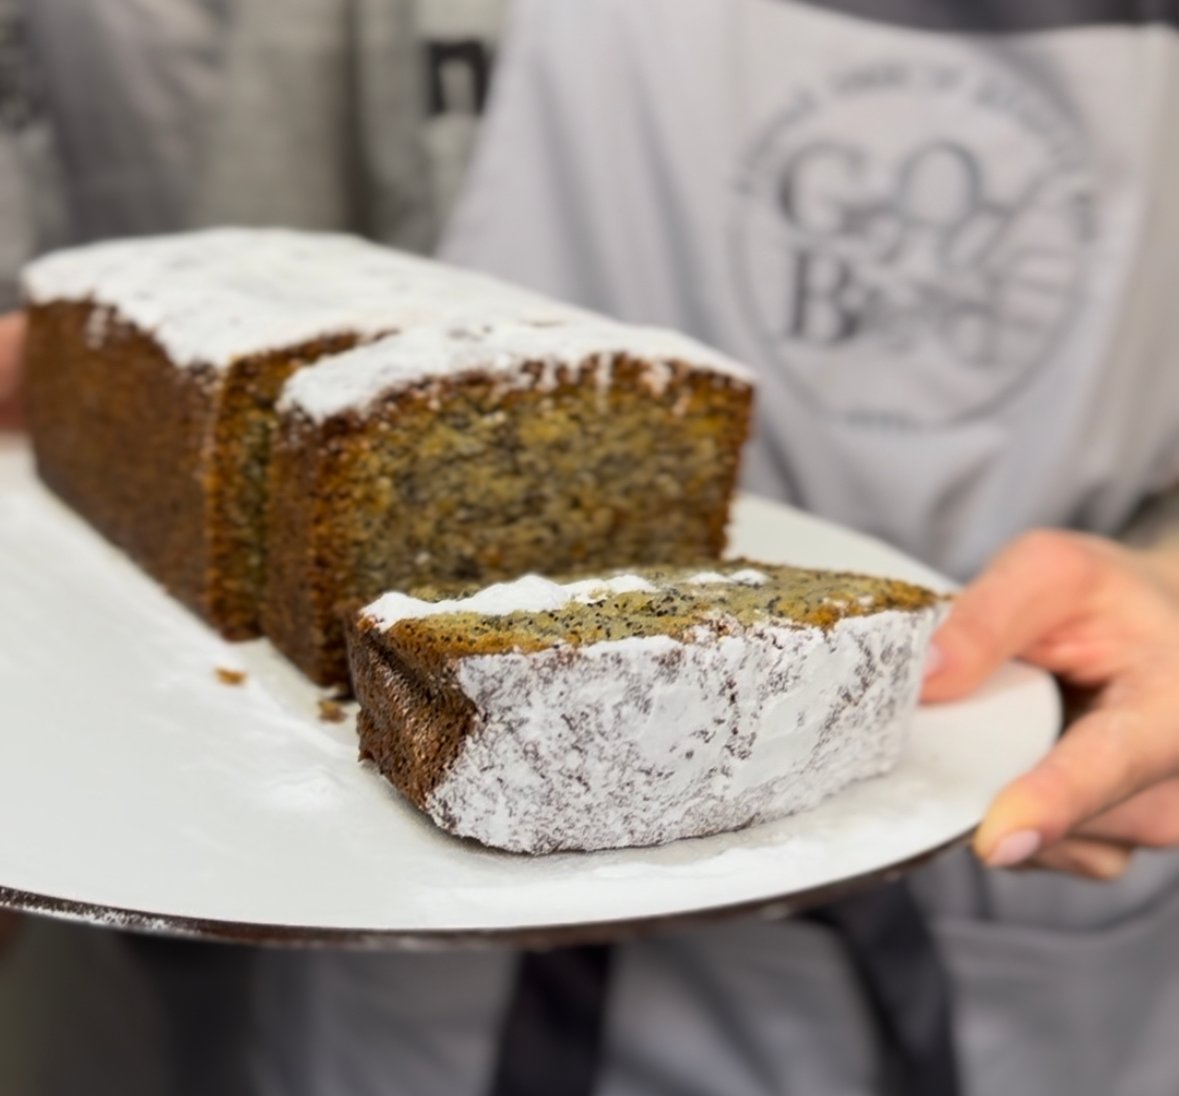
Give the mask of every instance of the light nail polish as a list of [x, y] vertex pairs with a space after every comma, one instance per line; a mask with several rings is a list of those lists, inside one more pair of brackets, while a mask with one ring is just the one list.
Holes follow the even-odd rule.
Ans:
[[1000, 840], [986, 860], [987, 865], [994, 868], [1009, 868], [1024, 862], [1036, 854], [1042, 846], [1043, 842], [1040, 834], [1031, 830], [1021, 830], [1009, 834]]
[[944, 666], [946, 661], [944, 653], [940, 647], [935, 643], [930, 646], [928, 650], [924, 667], [924, 679], [927, 680], [938, 674]]

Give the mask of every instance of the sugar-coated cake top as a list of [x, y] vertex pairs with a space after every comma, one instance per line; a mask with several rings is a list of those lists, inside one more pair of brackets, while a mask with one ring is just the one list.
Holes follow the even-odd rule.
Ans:
[[487, 277], [379, 246], [352, 236], [276, 229], [221, 228], [171, 235], [104, 242], [52, 253], [26, 266], [21, 284], [30, 304], [86, 300], [113, 310], [120, 318], [153, 335], [176, 365], [225, 367], [237, 359], [344, 334], [371, 337], [460, 314], [480, 317], [489, 323], [505, 318], [549, 322], [580, 315], [576, 310]]
[[467, 597], [430, 601], [395, 592], [387, 594], [366, 608], [362, 613], [380, 626], [388, 626], [403, 620], [459, 613], [471, 613], [483, 616], [501, 616], [519, 612], [545, 612], [563, 608], [574, 603], [590, 604], [607, 597], [623, 593], [652, 592], [657, 588], [649, 581], [639, 575], [625, 574], [609, 578], [584, 580], [568, 583], [558, 583], [537, 575], [528, 575], [516, 580], [490, 586]]
[[941, 599], [931, 591], [895, 580], [734, 560], [702, 568], [643, 568], [632, 572], [560, 583], [533, 575], [488, 587], [468, 596], [437, 599], [390, 592], [361, 611], [363, 624], [383, 630], [431, 632], [455, 654], [538, 649], [569, 642], [579, 646], [642, 637], [683, 638], [766, 624], [828, 628], [842, 620], [894, 610], [923, 611], [938, 605]]
[[[523, 386], [551, 383], [558, 369], [594, 365], [598, 383], [609, 384], [612, 360], [623, 355], [646, 366], [656, 386], [667, 382], [673, 362], [751, 383], [753, 375], [745, 368], [690, 338], [666, 330], [626, 325], [584, 314], [565, 321], [492, 320], [469, 316], [433, 325], [416, 327], [328, 358], [293, 375], [284, 391], [279, 410], [297, 408], [317, 422], [350, 410], [361, 410], [378, 398], [425, 381], [472, 372], [506, 378]], [[523, 367], [539, 363], [544, 369], [538, 380]]]

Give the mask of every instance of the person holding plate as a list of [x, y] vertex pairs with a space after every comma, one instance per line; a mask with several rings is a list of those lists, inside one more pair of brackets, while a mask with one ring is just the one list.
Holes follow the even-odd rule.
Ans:
[[[802, 920], [731, 924], [553, 956], [269, 954], [255, 958], [251, 1091], [437, 1094], [555, 1092], [624, 1096], [663, 1094], [1068, 1092], [1081, 1096], [1148, 1096], [1173, 1091], [1179, 1060], [1170, 1022], [1179, 1002], [1179, 549], [1166, 538], [1165, 499], [1179, 484], [1179, 373], [1168, 360], [1179, 332], [1168, 294], [1179, 273], [1179, 162], [1166, 135], [1179, 58], [1174, 16], [1147, 19], [1137, 4], [995, 0], [989, 4], [786, 0], [519, 0], [512, 6], [476, 156], [441, 247], [442, 256], [626, 319], [680, 328], [756, 366], [761, 374], [761, 428], [750, 452], [749, 487], [881, 536], [969, 584], [938, 637], [924, 696], [931, 704], [967, 695], [1007, 658], [1025, 657], [1081, 692], [1081, 714], [1045, 761], [998, 796], [967, 855], [945, 857], [909, 881]], [[280, 43], [261, 0], [171, 2], [204, 60], [168, 83], [173, 106], [209, 110], [215, 83], [242, 114], [221, 107], [201, 142], [168, 145], [181, 113], [133, 116], [156, 155], [101, 188], [101, 127], [75, 125], [103, 100], [62, 66], [62, 0], [39, 0], [31, 40], [44, 46], [50, 121], [73, 181], [59, 196], [90, 235], [237, 219], [362, 228], [387, 241], [419, 245], [430, 237], [429, 164], [405, 106], [421, 59], [407, 45], [406, 3], [359, 4], [357, 49], [333, 51], [356, 26], [291, 6]], [[296, 55], [324, 79], [288, 85], [309, 105], [301, 116], [271, 100], [277, 130], [257, 149], [232, 129], [258, 117], [250, 73], [297, 73]], [[128, 39], [111, 3], [90, 42], [127, 50], [150, 76], [154, 52]], [[21, 320], [7, 319], [0, 392], [13, 393]], [[324, 108], [333, 57], [350, 57], [347, 86], [362, 93]], [[485, 71], [486, 54], [429, 50], [468, 75]], [[354, 169], [348, 190], [331, 175], [344, 143]], [[1114, 543], [1133, 524], [1149, 547]], [[573, 1029], [543, 1022], [581, 1013]]]

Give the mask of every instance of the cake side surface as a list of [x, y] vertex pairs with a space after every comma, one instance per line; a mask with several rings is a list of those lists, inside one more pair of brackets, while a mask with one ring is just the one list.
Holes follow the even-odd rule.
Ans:
[[412, 803], [425, 812], [435, 785], [452, 766], [466, 740], [474, 733], [479, 717], [475, 704], [463, 692], [444, 653], [426, 649], [402, 646], [395, 648], [384, 642], [378, 630], [359, 623], [350, 629], [349, 651], [361, 709], [358, 724], [362, 760], [371, 760]]
[[264, 520], [266, 565], [260, 609], [262, 632], [285, 656], [317, 684], [342, 684], [323, 670], [334, 665], [339, 656], [329, 634], [335, 621], [328, 559], [318, 546], [326, 540], [325, 515], [344, 502], [328, 495], [331, 483], [341, 484], [346, 489], [346, 480], [340, 480], [341, 446], [330, 436], [312, 434], [280, 420], [275, 433], [268, 470]]
[[[536, 579], [501, 585], [471, 602], [432, 604], [393, 594], [364, 609], [357, 630], [384, 658], [381, 680], [356, 666], [365, 711], [383, 705], [382, 735], [396, 739], [399, 719], [414, 711], [414, 697], [402, 692], [394, 702], [387, 686], [402, 665], [413, 665], [420, 680], [442, 665], [438, 678], [473, 706], [445, 750], [417, 773], [410, 798], [444, 829], [498, 848], [530, 853], [645, 845], [739, 828], [809, 808], [850, 782], [885, 772], [897, 761], [921, 687], [925, 649], [944, 608], [936, 595], [904, 583], [730, 562], [702, 575], [640, 571], [633, 577], [653, 586], [621, 588], [591, 581], [565, 586]], [[405, 776], [387, 769], [362, 728], [364, 748], [399, 788]], [[843, 603], [816, 624], [815, 603], [823, 599]], [[559, 628], [569, 629], [564, 642], [552, 642]]]
[[[284, 396], [268, 520], [274, 563], [265, 600], [264, 623], [267, 634], [311, 676], [327, 684], [347, 680], [342, 617], [386, 591], [434, 584], [485, 582], [539, 570], [549, 573], [661, 561], [680, 562], [719, 557], [749, 420], [751, 389], [736, 378], [687, 366], [597, 357], [574, 368], [554, 370], [542, 363], [525, 363], [511, 381], [475, 372], [398, 390], [364, 412], [347, 412], [316, 422]], [[321, 648], [310, 660], [301, 645], [308, 633], [324, 636]], [[298, 555], [296, 529], [310, 531], [312, 552]], [[283, 484], [303, 483], [298, 493]]]
[[249, 638], [261, 634], [261, 602], [265, 589], [267, 535], [264, 527], [272, 445], [277, 423], [274, 407], [283, 385], [293, 373], [310, 363], [356, 345], [356, 333], [342, 333], [299, 347], [239, 360], [220, 374], [223, 378], [216, 415], [212, 422], [206, 499], [212, 568], [217, 578], [209, 613], [222, 632], [232, 638]]
[[[68, 368], [56, 365], [53, 352], [33, 352], [29, 387], [44, 394], [31, 423], [46, 482], [197, 612], [231, 639], [259, 635], [259, 605], [266, 563], [265, 502], [277, 396], [290, 375], [320, 358], [337, 356], [358, 343], [455, 313], [529, 318], [539, 322], [569, 321], [577, 312], [510, 286], [347, 236], [271, 229], [217, 229], [166, 236], [104, 242], [53, 253], [26, 266], [21, 283], [34, 316], [76, 316]], [[76, 459], [63, 451], [65, 439], [49, 436], [65, 430]], [[47, 331], [54, 323], [34, 318], [34, 327]], [[139, 365], [122, 362], [125, 352], [138, 357]]]
[[153, 335], [127, 322], [118, 311], [88, 303], [59, 302], [32, 306], [26, 365], [30, 429], [39, 475], [59, 496], [184, 603], [229, 639], [248, 639], [259, 635], [258, 598], [261, 594], [265, 539], [261, 527], [275, 400], [284, 380], [305, 362], [354, 344], [355, 336], [345, 335], [236, 362], [228, 368], [194, 367], [179, 370]]
[[208, 429], [220, 396], [221, 378], [210, 370], [177, 371], [150, 337], [130, 326], [101, 317], [101, 329], [95, 321], [96, 309], [84, 303], [59, 303], [30, 308], [25, 377], [30, 433], [39, 475], [48, 486], [112, 542], [124, 550], [169, 591], [199, 615], [210, 615], [212, 558], [205, 506], [208, 468]]

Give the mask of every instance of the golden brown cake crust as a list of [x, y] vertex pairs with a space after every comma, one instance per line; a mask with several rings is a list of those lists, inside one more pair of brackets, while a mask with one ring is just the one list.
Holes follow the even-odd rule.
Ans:
[[264, 594], [267, 538], [264, 527], [271, 446], [276, 426], [275, 404], [285, 381], [299, 368], [319, 358], [348, 349], [358, 341], [352, 334], [321, 339], [305, 346], [237, 361], [225, 374], [215, 419], [211, 422], [212, 442], [209, 450], [208, 501], [210, 552], [214, 581], [210, 594], [209, 618], [230, 638], [249, 638], [262, 633], [260, 601]]
[[29, 420], [39, 474], [52, 489], [186, 605], [230, 639], [246, 639], [260, 635], [258, 606], [264, 565], [263, 500], [276, 397], [284, 381], [302, 364], [355, 344], [354, 336], [329, 337], [305, 346], [241, 360], [224, 369], [174, 365], [152, 337], [119, 320], [111, 311], [69, 301], [32, 307], [27, 355]]
[[414, 804], [422, 809], [439, 776], [449, 768], [474, 724], [475, 708], [454, 682], [444, 654], [406, 647], [394, 651], [377, 629], [362, 625], [350, 631], [349, 642], [354, 687], [362, 708], [358, 720], [361, 760], [370, 760]]
[[207, 424], [217, 408], [218, 379], [211, 369], [180, 370], [167, 360], [153, 340], [130, 326], [107, 321], [100, 349], [95, 346], [93, 309], [86, 304], [58, 303], [31, 308], [26, 363], [28, 416], [38, 471], [46, 483], [109, 539], [122, 548], [180, 600], [201, 615], [210, 615], [210, 546], [205, 511], [206, 486], [204, 468]]

